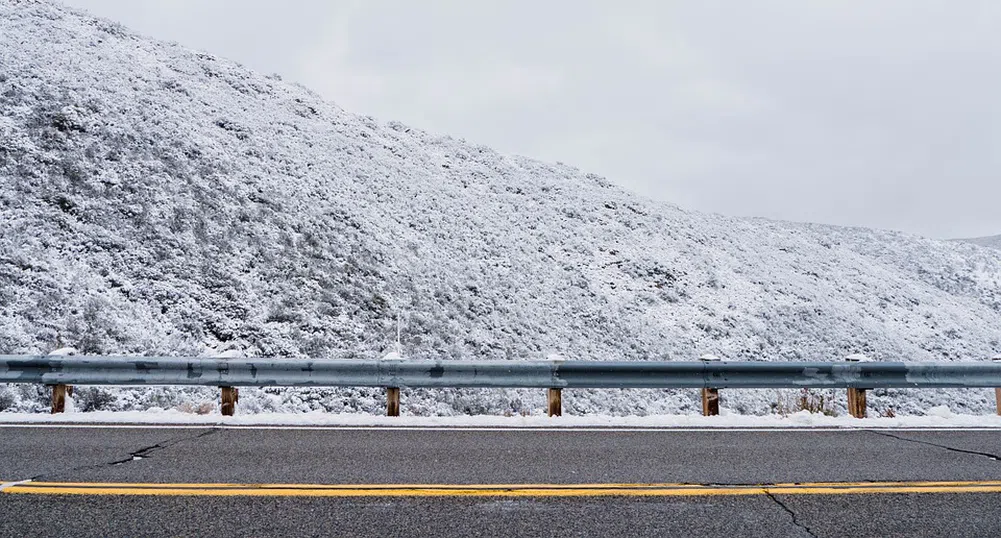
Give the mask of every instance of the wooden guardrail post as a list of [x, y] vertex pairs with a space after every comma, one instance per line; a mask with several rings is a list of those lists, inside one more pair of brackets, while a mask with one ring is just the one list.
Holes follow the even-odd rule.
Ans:
[[848, 388], [848, 410], [851, 415], [856, 418], [866, 418], [867, 414], [867, 398], [866, 389], [852, 388]]
[[562, 416], [562, 407], [561, 388], [549, 388], [547, 392], [548, 408], [548, 416], [552, 417], [555, 416]]
[[[74, 387], [63, 384], [55, 384], [50, 386], [52, 390], [52, 402], [51, 414], [65, 413], [66, 396], [72, 396]], [[77, 355], [77, 349], [70, 347], [65, 347], [52, 351], [47, 355], [51, 357], [68, 357]]]
[[52, 403], [51, 414], [65, 413], [65, 407], [67, 391], [67, 385], [59, 384], [49, 386], [52, 388]]
[[235, 412], [237, 401], [238, 403], [238, 389], [234, 387], [225, 387], [221, 387], [221, 414], [224, 416], [233, 416]]
[[400, 388], [396, 387], [389, 387], [386, 389], [387, 399], [387, 416], [394, 417], [400, 416]]
[[[717, 388], [705, 387], [701, 389], [702, 411], [703, 416], [719, 416], [719, 392]], [[709, 355], [704, 355], [699, 359], [704, 362], [718, 362], [722, 360], [717, 357]]]
[[[859, 419], [866, 418], [867, 414], [866, 389], [862, 388], [847, 388], [848, 404], [848, 412], [854, 417]], [[846, 361], [851, 362], [860, 362], [859, 356], [846, 357]]]
[[712, 388], [701, 388], [702, 396], [702, 411], [704, 416], [719, 416], [719, 394], [718, 389]]

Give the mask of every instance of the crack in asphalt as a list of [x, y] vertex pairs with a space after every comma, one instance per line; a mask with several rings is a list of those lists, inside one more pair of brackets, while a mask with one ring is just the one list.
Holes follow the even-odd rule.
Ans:
[[791, 518], [793, 525], [803, 530], [809, 536], [815, 538], [819, 538], [811, 529], [800, 521], [794, 511], [790, 509], [787, 505], [780, 500], [771, 492], [766, 489], [764, 494], [785, 511]]
[[975, 451], [957, 448], [921, 440], [903, 437], [883, 431], [867, 430], [871, 433], [899, 440], [929, 446], [935, 447], [954, 452], [985, 457], [995, 461], [1001, 461], [1001, 456], [992, 453]]
[[165, 449], [186, 441], [199, 439], [223, 431], [219, 428], [212, 428], [206, 431], [201, 432], [196, 435], [188, 435], [181, 437], [169, 439], [156, 444], [141, 448], [129, 453], [129, 457], [118, 460], [94, 464], [90, 464], [62, 470], [45, 473], [24, 480], [23, 483], [34, 481], [39, 481], [48, 476], [59, 473], [64, 473], [97, 469], [102, 467], [122, 465], [123, 464], [144, 459], [150, 457], [153, 452]]
[[144, 459], [150, 456], [154, 451], [161, 450], [185, 441], [199, 439], [220, 431], [217, 427], [193, 436], [188, 436], [176, 439], [169, 440], [136, 450], [130, 453], [128, 458], [111, 462], [101, 465], [96, 465], [91, 467], [98, 467], [108, 465], [119, 465]]

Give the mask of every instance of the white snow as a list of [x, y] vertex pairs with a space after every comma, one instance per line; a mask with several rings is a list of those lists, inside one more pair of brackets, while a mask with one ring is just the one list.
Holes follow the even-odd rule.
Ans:
[[[346, 112], [302, 87], [249, 71], [233, 62], [134, 35], [120, 26], [49, 2], [0, 2], [0, 354], [40, 354], [71, 346], [86, 354], [215, 356], [218, 352], [278, 358], [382, 358], [388, 349], [412, 359], [536, 359], [556, 355], [572, 360], [692, 360], [707, 354], [729, 360], [841, 360], [860, 353], [876, 360], [982, 360], [1001, 353], [1001, 252], [962, 243], [948, 243], [893, 232], [736, 218], [692, 212], [623, 192], [604, 179], [564, 165], [505, 155], [476, 144]], [[404, 412], [424, 415], [523, 414], [545, 408], [543, 390], [424, 390], [404, 393]], [[240, 413], [380, 412], [383, 392], [372, 389], [267, 389], [241, 392]], [[574, 391], [563, 396], [570, 415], [665, 415], [695, 413], [700, 407], [697, 391]], [[73, 400], [79, 410], [210, 409], [218, 396], [216, 389], [77, 387]], [[869, 402], [876, 414], [916, 415], [944, 403], [958, 413], [992, 413], [993, 391], [872, 391]], [[723, 391], [724, 402], [737, 414], [763, 414], [796, 407], [796, 391]], [[0, 410], [43, 412], [49, 407], [44, 386], [0, 386]], [[843, 394], [824, 393], [831, 413], [844, 413]]]
[[27, 479], [25, 480], [17, 481], [0, 483], [0, 493], [5, 489], [25, 484], [32, 482], [32, 479]]
[[1001, 250], [1001, 235], [996, 236], [984, 237], [977, 238], [959, 240], [989, 248], [997, 249]]
[[845, 416], [833, 417], [803, 411], [784, 416], [745, 416], [724, 412], [721, 416], [705, 417], [698, 415], [665, 415], [616, 417], [603, 415], [550, 417], [544, 416], [463, 416], [441, 417], [411, 416], [391, 417], [361, 414], [334, 414], [317, 411], [299, 414], [266, 413], [228, 417], [167, 411], [66, 413], [61, 415], [50, 415], [30, 413], [0, 413], [0, 424], [148, 424], [173, 425], [276, 426], [380, 427], [469, 427], [492, 428], [840, 428], [1001, 428], [1001, 416], [954, 415], [946, 409], [936, 408], [930, 414], [919, 416], [857, 419]]

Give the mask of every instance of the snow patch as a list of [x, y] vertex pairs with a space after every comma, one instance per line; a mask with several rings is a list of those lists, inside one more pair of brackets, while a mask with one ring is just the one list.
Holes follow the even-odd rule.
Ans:
[[26, 484], [27, 484], [33, 481], [30, 478], [25, 480], [17, 481], [12, 482], [0, 483], [0, 492], [8, 488]]
[[355, 414], [332, 414], [316, 412], [298, 414], [278, 413], [265, 413], [228, 417], [182, 413], [175, 411], [147, 412], [99, 412], [56, 415], [45, 415], [29, 413], [0, 413], [0, 424], [123, 424], [269, 426], [450, 427], [545, 428], [837, 428], [851, 429], [868, 428], [1001, 428], [1001, 417], [955, 414], [938, 410], [925, 416], [856, 419], [851, 417], [832, 417], [804, 411], [788, 415], [746, 416], [730, 414], [713, 417], [697, 415], [661, 415], [618, 417], [600, 415], [551, 417], [544, 416], [510, 417], [488, 416], [426, 417], [405, 416], [395, 417]]
[[926, 415], [930, 417], [935, 417], [945, 419], [949, 419], [956, 416], [951, 410], [948, 406], [943, 405], [931, 408], [926, 411]]

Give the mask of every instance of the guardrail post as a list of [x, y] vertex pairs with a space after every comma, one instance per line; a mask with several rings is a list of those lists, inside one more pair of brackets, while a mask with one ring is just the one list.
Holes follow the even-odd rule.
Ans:
[[[995, 392], [997, 412], [998, 415], [1001, 416], [1001, 387], [996, 387]], [[992, 360], [997, 363], [1001, 363], [1001, 356], [996, 357]]]
[[562, 411], [561, 388], [549, 388], [547, 392], [548, 408], [548, 416], [552, 417], [555, 416], [562, 416]]
[[236, 405], [238, 401], [238, 389], [233, 387], [225, 387], [221, 387], [221, 412], [223, 416], [234, 416]]
[[400, 416], [400, 388], [396, 387], [388, 387], [386, 392], [387, 396], [387, 416], [394, 417]]
[[[701, 389], [702, 409], [703, 416], [719, 416], [719, 391], [715, 388], [705, 387]], [[704, 362], [720, 362], [719, 358], [709, 355], [705, 355], [699, 359]]]
[[[867, 414], [866, 389], [860, 388], [847, 388], [848, 404], [848, 411], [853, 417], [859, 419], [866, 418]], [[856, 356], [846, 358], [847, 362], [859, 362], [860, 358]]]
[[[66, 396], [72, 396], [73, 392], [73, 387], [68, 385], [59, 384], [49, 385], [52, 389], [52, 405], [51, 414], [65, 413]], [[77, 355], [77, 349], [70, 347], [65, 347], [54, 350], [47, 355], [53, 357], [68, 357]]]
[[51, 414], [65, 413], [65, 406], [67, 390], [67, 386], [62, 384], [50, 385], [52, 389], [52, 405]]
[[704, 416], [719, 416], [719, 396], [718, 389], [712, 388], [701, 388], [702, 396], [702, 411]]
[[866, 389], [850, 388], [848, 390], [848, 408], [851, 415], [856, 418], [866, 418], [867, 414]]

